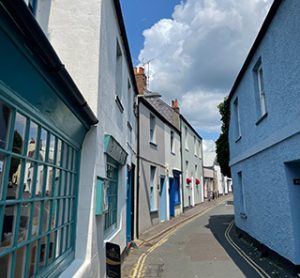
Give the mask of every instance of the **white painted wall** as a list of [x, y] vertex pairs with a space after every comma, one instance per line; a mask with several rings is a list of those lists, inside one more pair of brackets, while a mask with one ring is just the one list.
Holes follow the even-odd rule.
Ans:
[[[111, 241], [120, 245], [122, 252], [126, 245], [126, 177], [127, 165], [119, 169], [118, 202], [118, 212], [117, 229], [110, 235], [105, 238], [104, 231], [104, 216], [95, 216], [95, 184], [97, 176], [106, 177], [105, 167], [106, 159], [103, 147], [103, 139], [105, 134], [111, 134], [128, 153], [127, 164], [136, 163], [136, 119], [133, 113], [134, 92], [128, 93], [128, 81], [131, 83], [127, 62], [112, 0], [91, 0], [87, 1], [75, 0], [67, 0], [57, 1], [43, 0], [38, 7], [37, 19], [78, 87], [99, 120], [98, 125], [89, 131], [82, 146], [80, 171], [78, 213], [75, 260], [60, 277], [105, 277], [105, 260], [104, 253], [105, 241]], [[120, 45], [123, 54], [122, 83], [121, 101], [124, 108], [123, 114], [115, 102], [116, 93], [115, 89], [116, 51], [117, 39]], [[132, 132], [128, 130], [128, 120], [132, 127]]]

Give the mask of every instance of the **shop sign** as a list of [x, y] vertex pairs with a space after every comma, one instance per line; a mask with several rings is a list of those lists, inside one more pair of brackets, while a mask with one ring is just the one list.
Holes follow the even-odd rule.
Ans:
[[104, 150], [106, 154], [107, 154], [119, 163], [119, 164], [124, 165], [125, 165], [127, 157], [127, 153], [126, 152], [116, 140], [110, 135], [105, 135], [104, 142]]
[[106, 276], [110, 278], [120, 278], [121, 276], [121, 256], [120, 249], [119, 245], [114, 244], [109, 242], [107, 242], [106, 245]]

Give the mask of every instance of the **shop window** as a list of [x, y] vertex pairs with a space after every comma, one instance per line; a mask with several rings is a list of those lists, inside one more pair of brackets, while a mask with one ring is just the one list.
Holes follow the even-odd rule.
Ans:
[[118, 192], [118, 163], [109, 157], [107, 157], [106, 174], [108, 182], [107, 199], [108, 197], [108, 210], [105, 214], [105, 231], [109, 233], [110, 230], [115, 228], [117, 223], [117, 214]]
[[47, 267], [65, 255], [67, 251], [74, 250], [74, 242], [70, 230], [75, 228], [75, 216], [73, 212], [76, 201], [75, 197], [76, 164], [77, 150], [51, 130], [42, 125], [34, 118], [25, 114], [21, 111], [17, 111], [0, 100], [0, 211], [4, 212], [0, 216], [0, 267], [1, 277], [27, 277], [38, 276]]

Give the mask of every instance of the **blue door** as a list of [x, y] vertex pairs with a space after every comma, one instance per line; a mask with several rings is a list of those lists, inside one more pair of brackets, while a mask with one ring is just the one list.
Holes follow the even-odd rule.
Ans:
[[127, 174], [127, 197], [126, 195], [127, 200], [126, 219], [126, 237], [127, 243], [131, 241], [133, 239], [132, 235], [133, 237], [133, 182], [134, 172], [133, 167], [130, 169], [128, 169]]
[[161, 221], [165, 221], [166, 219], [166, 190], [165, 181], [165, 177], [161, 176], [160, 181], [160, 219]]
[[170, 217], [174, 217], [175, 215], [175, 187], [174, 180], [173, 178], [169, 178], [169, 197], [170, 203], [169, 201], [170, 209]]

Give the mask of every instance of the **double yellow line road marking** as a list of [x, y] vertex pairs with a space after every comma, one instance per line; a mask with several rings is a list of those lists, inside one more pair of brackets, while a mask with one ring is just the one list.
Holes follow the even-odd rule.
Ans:
[[234, 242], [230, 236], [230, 232], [233, 226], [234, 222], [233, 220], [228, 226], [225, 232], [225, 237], [227, 241], [244, 260], [257, 272], [259, 276], [265, 278], [265, 277], [270, 278], [271, 278], [265, 271], [250, 258], [238, 245]]
[[[216, 207], [209, 207], [199, 214], [189, 218], [189, 219], [178, 225], [165, 234], [162, 238], [144, 253], [140, 256], [136, 265], [131, 269], [129, 278], [139, 278], [143, 277], [145, 264], [147, 257], [156, 249], [165, 243], [169, 238], [172, 235], [179, 229], [185, 225], [193, 221], [197, 218], [205, 214], [211, 210]], [[234, 222], [233, 220], [228, 226], [225, 232], [225, 237], [227, 241], [244, 260], [257, 272], [260, 277], [267, 278], [272, 278], [267, 273], [248, 256], [232, 239], [229, 234], [233, 226]]]

